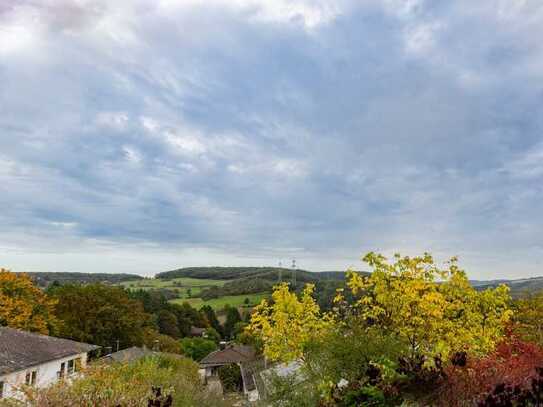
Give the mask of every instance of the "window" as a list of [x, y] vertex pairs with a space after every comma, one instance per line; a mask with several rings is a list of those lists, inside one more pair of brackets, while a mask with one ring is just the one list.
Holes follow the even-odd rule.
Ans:
[[37, 372], [35, 369], [34, 371], [30, 371], [26, 373], [25, 380], [25, 384], [28, 385], [33, 386], [36, 384]]
[[68, 361], [68, 374], [72, 374], [74, 371], [74, 361], [73, 359]]
[[77, 358], [68, 361], [67, 370], [67, 374], [69, 375], [81, 370], [81, 358]]
[[0, 381], [0, 399], [4, 398], [3, 397], [4, 386], [4, 382], [2, 381]]
[[63, 378], [65, 375], [66, 367], [66, 363], [64, 362], [61, 363], [60, 371], [58, 372], [58, 376], [59, 378]]

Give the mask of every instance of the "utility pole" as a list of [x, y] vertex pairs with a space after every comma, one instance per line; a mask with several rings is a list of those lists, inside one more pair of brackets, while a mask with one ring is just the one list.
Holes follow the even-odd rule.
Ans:
[[116, 350], [118, 353], [119, 349], [120, 341], [117, 339], [116, 342]]
[[296, 261], [294, 258], [292, 261], [292, 284], [295, 289], [297, 285], [296, 276]]

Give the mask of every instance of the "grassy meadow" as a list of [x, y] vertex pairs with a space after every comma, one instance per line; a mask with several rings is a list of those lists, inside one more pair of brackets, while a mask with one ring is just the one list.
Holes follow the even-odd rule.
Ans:
[[183, 298], [172, 300], [169, 302], [182, 304], [180, 303], [187, 302], [192, 306], [198, 309], [204, 305], [209, 305], [213, 308], [217, 310], [224, 308], [225, 305], [230, 305], [236, 307], [241, 307], [245, 305], [244, 301], [247, 297], [249, 301], [248, 307], [252, 307], [258, 304], [261, 300], [269, 297], [271, 293], [259, 293], [255, 294], [245, 294], [233, 296], [225, 296], [210, 300], [206, 301], [200, 298], [196, 298], [184, 299]]
[[151, 278], [141, 280], [127, 281], [118, 284], [128, 289], [133, 290], [167, 289], [178, 293], [178, 298], [172, 300], [169, 302], [181, 304], [187, 301], [192, 307], [199, 308], [204, 305], [208, 305], [218, 310], [224, 308], [226, 304], [237, 307], [241, 307], [245, 305], [245, 298], [249, 299], [249, 306], [251, 307], [257, 304], [263, 299], [269, 296], [269, 293], [246, 294], [238, 295], [225, 296], [205, 301], [198, 296], [202, 290], [214, 286], [223, 286], [228, 280], [201, 279], [188, 277], [181, 277], [167, 280]]

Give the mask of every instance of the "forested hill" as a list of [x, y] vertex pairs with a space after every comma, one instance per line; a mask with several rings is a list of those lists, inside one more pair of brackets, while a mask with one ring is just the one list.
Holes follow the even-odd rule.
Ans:
[[527, 293], [531, 293], [538, 292], [543, 290], [543, 277], [536, 277], [532, 278], [511, 280], [500, 280], [478, 281], [471, 282], [477, 290], [483, 290], [489, 288], [494, 288], [501, 284], [509, 286], [512, 297], [518, 297], [523, 295]]
[[53, 282], [57, 281], [62, 284], [71, 283], [78, 283], [85, 284], [99, 282], [115, 284], [125, 281], [144, 279], [143, 277], [135, 274], [115, 273], [117, 274], [101, 273], [90, 273], [68, 272], [27, 272], [26, 274], [30, 276], [39, 287], [46, 287]]
[[[187, 267], [160, 273], [154, 277], [165, 280], [176, 278], [186, 277], [204, 279], [231, 280], [235, 280], [251, 278], [256, 278], [269, 281], [277, 281], [280, 279], [287, 280], [291, 278], [293, 270], [288, 268], [270, 267]], [[345, 272], [334, 271], [318, 272], [314, 272], [298, 269], [296, 272], [296, 278], [298, 282], [315, 282], [325, 280], [345, 280]]]

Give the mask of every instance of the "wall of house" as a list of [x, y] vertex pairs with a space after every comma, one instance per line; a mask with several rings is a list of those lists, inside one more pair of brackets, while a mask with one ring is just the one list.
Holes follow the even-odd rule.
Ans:
[[17, 388], [25, 384], [25, 378], [27, 373], [35, 370], [37, 372], [35, 385], [38, 387], [45, 387], [58, 380], [58, 373], [61, 368], [61, 364], [65, 361], [66, 371], [67, 375], [67, 371], [68, 361], [77, 358], [81, 358], [81, 368], [86, 367], [87, 357], [87, 353], [80, 353], [82, 354], [75, 355], [45, 363], [37, 366], [8, 374], [0, 377], [0, 382], [4, 382], [3, 395], [4, 398], [10, 397], [21, 398], [22, 394], [16, 390]]

